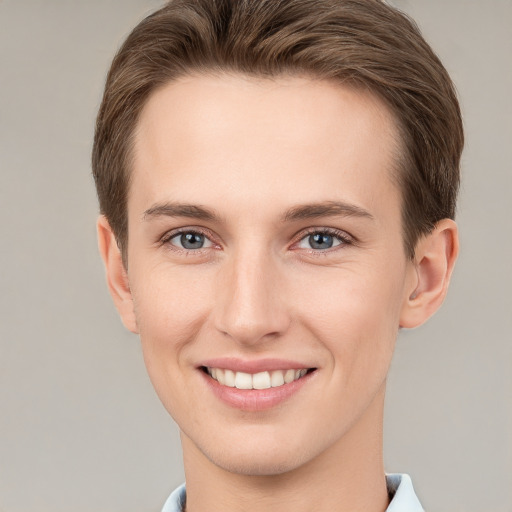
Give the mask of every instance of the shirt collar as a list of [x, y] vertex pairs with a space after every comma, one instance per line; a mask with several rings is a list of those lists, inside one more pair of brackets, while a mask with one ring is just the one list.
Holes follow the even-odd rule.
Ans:
[[424, 512], [424, 511], [415, 493], [410, 476], [406, 474], [386, 474], [386, 481], [389, 495], [391, 500], [386, 512]]
[[[388, 474], [386, 477], [388, 491], [391, 501], [385, 512], [424, 512], [424, 511], [414, 491], [411, 479], [408, 474]], [[186, 494], [185, 483], [172, 492], [165, 504], [161, 512], [182, 512], [186, 499]]]

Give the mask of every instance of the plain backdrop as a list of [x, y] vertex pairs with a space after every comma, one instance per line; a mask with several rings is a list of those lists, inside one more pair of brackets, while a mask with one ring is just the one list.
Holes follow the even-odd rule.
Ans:
[[[0, 512], [143, 512], [158, 511], [170, 491], [183, 480], [177, 429], [155, 396], [144, 369], [138, 339], [124, 331], [108, 295], [95, 238], [96, 198], [90, 171], [90, 154], [95, 118], [108, 65], [117, 47], [135, 23], [162, 3], [155, 0], [0, 0], [0, 323]], [[448, 297], [442, 310], [423, 328], [401, 333], [389, 380], [385, 437], [386, 470], [410, 473], [423, 506], [430, 512], [512, 512], [512, 210], [511, 206], [512, 174], [512, 2], [508, 0], [397, 0], [393, 3], [414, 17], [452, 75], [459, 92], [465, 120], [467, 142], [463, 160], [463, 183], [458, 214], [462, 251]]]

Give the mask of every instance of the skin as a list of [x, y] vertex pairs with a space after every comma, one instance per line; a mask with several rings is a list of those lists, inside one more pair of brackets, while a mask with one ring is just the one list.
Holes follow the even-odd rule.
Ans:
[[[132, 180], [128, 203], [128, 269], [124, 268], [119, 250], [105, 217], [98, 221], [100, 251], [106, 264], [108, 285], [126, 328], [140, 335], [147, 371], [162, 402], [181, 428], [186, 476], [188, 512], [215, 511], [255, 510], [336, 511], [384, 511], [388, 504], [382, 459], [382, 424], [385, 383], [399, 328], [420, 325], [439, 307], [445, 295], [458, 250], [456, 225], [444, 219], [433, 232], [419, 241], [413, 262], [405, 256], [401, 225], [401, 195], [391, 176], [398, 152], [397, 131], [391, 113], [375, 96], [327, 82], [292, 76], [269, 80], [234, 75], [186, 76], [154, 92], [144, 108], [136, 132]], [[278, 406], [262, 411], [246, 411], [226, 404], [212, 393], [198, 364], [218, 356], [250, 361], [266, 358], [291, 359], [315, 370], [301, 388]], [[180, 248], [181, 236], [176, 230], [204, 234], [205, 245], [197, 250]], [[311, 233], [332, 235], [332, 248], [311, 246]], [[324, 211], [311, 211], [312, 204], [324, 206]], [[212, 215], [198, 215], [197, 206]]]

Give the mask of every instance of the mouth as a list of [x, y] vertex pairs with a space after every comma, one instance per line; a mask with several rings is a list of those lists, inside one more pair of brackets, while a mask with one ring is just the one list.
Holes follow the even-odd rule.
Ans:
[[281, 387], [299, 380], [316, 370], [316, 368], [282, 369], [282, 370], [263, 371], [255, 373], [249, 373], [222, 368], [202, 366], [201, 370], [210, 377], [221, 385], [230, 388], [235, 388], [241, 390], [262, 390]]

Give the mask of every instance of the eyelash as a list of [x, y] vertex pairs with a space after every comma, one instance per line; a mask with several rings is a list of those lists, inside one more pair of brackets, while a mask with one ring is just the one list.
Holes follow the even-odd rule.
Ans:
[[[310, 228], [305, 231], [302, 231], [294, 237], [294, 240], [291, 245], [292, 248], [308, 237], [315, 234], [332, 236], [334, 238], [338, 239], [340, 243], [332, 247], [325, 249], [312, 249], [314, 248], [305, 249], [307, 252], [316, 256], [326, 255], [331, 252], [342, 248], [348, 245], [355, 245], [356, 241], [352, 236], [345, 232], [334, 228]], [[211, 248], [187, 249], [179, 247], [171, 243], [171, 240], [180, 235], [185, 234], [193, 234], [203, 236], [210, 241], [213, 247], [221, 245], [214, 241], [215, 238], [211, 232], [197, 227], [182, 228], [166, 233], [159, 241], [160, 246], [171, 246], [173, 250], [182, 253], [200, 255], [206, 250]]]

